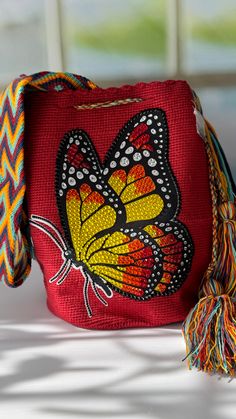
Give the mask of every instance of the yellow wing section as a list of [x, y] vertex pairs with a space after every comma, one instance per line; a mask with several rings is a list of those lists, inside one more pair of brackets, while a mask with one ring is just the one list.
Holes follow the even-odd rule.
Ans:
[[119, 196], [126, 209], [127, 222], [132, 222], [142, 220], [150, 220], [156, 218], [161, 212], [164, 207], [164, 202], [160, 195], [156, 192], [156, 186], [150, 176], [146, 175], [144, 167], [138, 163], [129, 170], [128, 175], [122, 168], [113, 172], [108, 181], [109, 184]]
[[153, 243], [144, 243], [137, 233], [135, 237], [132, 237], [128, 234], [121, 231], [118, 231], [100, 238], [94, 240], [87, 248], [83, 255], [84, 260], [90, 271], [105, 279], [108, 283], [112, 284], [117, 288], [127, 293], [141, 297], [143, 296], [155, 264], [154, 251], [152, 247]]
[[81, 260], [82, 256], [81, 252], [86, 249], [86, 244], [90, 243], [93, 241], [96, 234], [113, 226], [116, 220], [116, 212], [112, 207], [106, 204], [103, 196], [98, 192], [93, 190], [88, 184], [85, 183], [80, 186], [79, 190], [73, 189], [68, 190], [66, 197], [66, 210], [69, 228], [71, 237], [77, 260]]

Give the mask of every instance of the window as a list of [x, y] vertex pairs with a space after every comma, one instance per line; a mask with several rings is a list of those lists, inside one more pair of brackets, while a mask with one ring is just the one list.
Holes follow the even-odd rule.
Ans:
[[166, 70], [166, 42], [167, 38], [166, 9], [164, 0], [85, 0], [64, 0], [62, 4], [64, 17], [63, 22], [63, 33], [66, 67], [70, 69], [87, 75], [91, 78], [116, 81], [144, 77], [151, 77], [155, 74], [164, 74]]
[[0, 0], [0, 55], [1, 59], [0, 64], [0, 76], [1, 84], [8, 81], [22, 73], [30, 73], [44, 69], [47, 67], [46, 43], [45, 32], [44, 5], [42, 1], [20, 0]]
[[183, 34], [184, 48], [183, 61], [186, 72], [203, 72], [235, 71], [236, 67], [236, 4], [235, 0], [220, 1], [218, 0], [200, 0], [196, 1], [192, 0], [184, 0], [182, 8], [183, 12], [183, 24], [182, 28]]
[[21, 72], [29, 73], [46, 69], [68, 71], [84, 74], [105, 84], [134, 81], [141, 78], [147, 80], [159, 78], [186, 78], [197, 86], [212, 85], [236, 85], [236, 0], [197, 0], [105, 0], [39, 0], [35, 3], [31, 0], [0, 0], [0, 51], [1, 55], [0, 72], [0, 82], [18, 76]]
[[199, 95], [207, 115], [212, 122], [223, 141], [226, 154], [236, 177], [236, 148], [234, 144], [236, 101], [236, 0], [149, 0], [12, 0], [0, 0], [0, 88], [21, 73], [29, 74], [43, 70], [76, 72], [90, 78], [103, 87], [131, 83], [141, 80], [145, 81], [165, 78], [187, 79]]
[[235, 133], [236, 129], [235, 119], [236, 111], [236, 87], [220, 87], [222, 88], [213, 87], [209, 88], [205, 87], [200, 89], [195, 89], [197, 92], [200, 98], [204, 113], [207, 118], [212, 124], [216, 130], [231, 168], [235, 181], [236, 179], [236, 145], [235, 147], [236, 137]]

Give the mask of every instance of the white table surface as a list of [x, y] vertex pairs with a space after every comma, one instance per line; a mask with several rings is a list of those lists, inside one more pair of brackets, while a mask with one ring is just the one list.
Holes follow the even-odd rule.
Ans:
[[210, 376], [201, 372], [188, 370], [185, 363], [181, 361], [185, 354], [185, 347], [181, 332], [180, 324], [170, 325], [166, 327], [109, 331], [93, 331], [77, 328], [57, 318], [46, 307], [46, 296], [41, 273], [37, 264], [34, 262], [31, 275], [21, 287], [13, 290], [1, 282], [0, 287], [0, 418], [48, 419], [75, 418], [142, 419], [146, 418], [169, 419], [236, 419], [236, 381], [224, 377]]

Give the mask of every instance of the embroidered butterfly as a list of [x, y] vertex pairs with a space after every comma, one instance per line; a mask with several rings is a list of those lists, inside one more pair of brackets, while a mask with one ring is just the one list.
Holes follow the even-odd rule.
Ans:
[[80, 270], [84, 278], [84, 300], [88, 315], [93, 316], [88, 297], [88, 289], [90, 284], [95, 295], [103, 304], [108, 305], [100, 292], [110, 299], [114, 291], [136, 300], [147, 300], [153, 297], [168, 295], [177, 291], [183, 283], [190, 268], [193, 254], [193, 243], [186, 227], [175, 218], [179, 212], [180, 198], [177, 184], [168, 162], [168, 128], [164, 110], [154, 108], [140, 112], [130, 119], [118, 134], [102, 164], [88, 134], [79, 128], [66, 133], [60, 144], [56, 162], [55, 188], [59, 213], [64, 234], [62, 235], [53, 223], [45, 218], [35, 215], [31, 216], [30, 223], [46, 233], [54, 242], [61, 251], [63, 262], [59, 270], [49, 281], [60, 285], [66, 278], [71, 268]]

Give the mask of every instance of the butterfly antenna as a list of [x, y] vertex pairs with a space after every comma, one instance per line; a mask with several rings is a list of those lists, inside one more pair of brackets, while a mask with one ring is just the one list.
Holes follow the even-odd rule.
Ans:
[[[34, 219], [40, 226], [40, 222], [51, 228], [57, 236], [63, 247], [65, 249], [67, 248], [66, 244], [61, 234], [55, 225], [55, 224], [45, 218], [41, 216], [39, 216], [32, 214], [30, 220], [28, 221], [32, 224], [34, 223]], [[46, 229], [46, 228], [44, 229], [48, 231], [50, 231]]]
[[63, 252], [64, 248], [64, 245], [62, 246], [58, 239], [55, 237], [53, 235], [47, 228], [43, 226], [38, 222], [30, 220], [29, 219], [29, 223], [34, 226], [38, 228], [38, 229], [42, 231], [51, 238], [52, 241], [56, 244], [59, 249]]
[[83, 273], [86, 279], [85, 278], [83, 292], [85, 304], [87, 312], [89, 317], [92, 317], [92, 311], [89, 303], [88, 296], [89, 279], [87, 272], [83, 271]]

